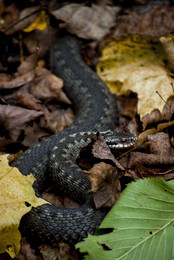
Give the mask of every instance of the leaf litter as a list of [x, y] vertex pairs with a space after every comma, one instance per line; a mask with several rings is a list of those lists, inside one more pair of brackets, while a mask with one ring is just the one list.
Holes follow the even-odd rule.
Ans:
[[[17, 104], [22, 106], [18, 113], [19, 124], [15, 119], [14, 124], [5, 121], [6, 136], [18, 142], [22, 139], [22, 143], [27, 147], [33, 145], [43, 138], [49, 135], [50, 132], [55, 133], [61, 130], [73, 121], [72, 111], [68, 108], [70, 112], [70, 116], [65, 112], [64, 108], [58, 111], [55, 102], [65, 103], [69, 106], [70, 102], [62, 91], [62, 81], [44, 69], [38, 67], [47, 50], [50, 48], [50, 43], [55, 33], [50, 26], [41, 31], [36, 30], [37, 26], [36, 20], [40, 16], [36, 14], [31, 17], [30, 21], [24, 21], [12, 28], [6, 33], [12, 35], [17, 31], [22, 30], [28, 26], [32, 25], [34, 29], [23, 39], [23, 43], [29, 52], [32, 53], [18, 69], [18, 74], [12, 77], [10, 74], [0, 75], [3, 79], [0, 83], [0, 89], [6, 94], [1, 96], [1, 104], [8, 110], [3, 112], [8, 115], [16, 112]], [[172, 164], [173, 157], [172, 138], [169, 139], [167, 134], [163, 135], [158, 132], [167, 129], [171, 133], [172, 124], [165, 126], [155, 125], [159, 122], [170, 120], [173, 110], [173, 101], [168, 100], [161, 92], [162, 97], [169, 103], [164, 109], [164, 104], [158, 96], [163, 108], [162, 116], [160, 112], [144, 116], [142, 128], [145, 129], [152, 126], [152, 129], [148, 129], [150, 133], [156, 133], [157, 137], [150, 137], [148, 133], [144, 133], [144, 138], [140, 143], [137, 151], [132, 152], [124, 157], [119, 162], [125, 169], [125, 175], [121, 177], [113, 164], [115, 165], [114, 160], [111, 159], [109, 151], [103, 149], [104, 144], [100, 143], [96, 145], [96, 150], [102, 162], [93, 166], [87, 167], [85, 171], [91, 172], [92, 184], [97, 207], [110, 206], [117, 200], [123, 189], [125, 178], [129, 178], [129, 181], [147, 177], [161, 177], [167, 180], [173, 179], [173, 168]], [[152, 36], [166, 30], [164, 34], [169, 33], [168, 28], [172, 31], [172, 22], [165, 22], [171, 19], [172, 8], [160, 5], [153, 4], [148, 11], [140, 12], [144, 5], [140, 5], [138, 9], [127, 9], [127, 14], [123, 13], [117, 17], [118, 10], [123, 10], [121, 6], [115, 8], [111, 7], [92, 6], [76, 5], [71, 4], [64, 7], [51, 14], [56, 15], [59, 20], [63, 19], [64, 24], [63, 27], [86, 39], [100, 40], [109, 32], [111, 27], [116, 23], [116, 28], [112, 30], [112, 35], [121, 36], [126, 30], [130, 31], [134, 28], [134, 33], [138, 33], [141, 27], [141, 34], [143, 28], [151, 31]], [[135, 108], [130, 109], [129, 103], [122, 111], [121, 121], [127, 125], [131, 125], [135, 134], [141, 132], [141, 124], [135, 116]], [[24, 16], [14, 3], [5, 8], [4, 24], [0, 29], [2, 31], [10, 25], [18, 18]], [[157, 20], [153, 20], [152, 26], [147, 26], [148, 19], [150, 22], [157, 11], [162, 10], [170, 15], [164, 17], [164, 26], [156, 26]], [[172, 83], [170, 74], [166, 74], [164, 80], [166, 88]], [[40, 39], [40, 48], [36, 56], [36, 49], [37, 39]], [[34, 6], [34, 9], [26, 8], [26, 15], [39, 8]], [[30, 115], [25, 116], [26, 120], [22, 125], [21, 117], [22, 113]], [[157, 144], [156, 138], [159, 140], [158, 143], [163, 143], [165, 139], [166, 148]], [[82, 23], [84, 16], [84, 11], [88, 21], [85, 25]], [[1, 150], [5, 151], [9, 141], [7, 140]], [[127, 67], [131, 73], [138, 68], [134, 68]], [[159, 66], [160, 71], [164, 71], [162, 62]], [[118, 99], [120, 104], [126, 98], [122, 97]], [[134, 23], [127, 23], [128, 19], [134, 19]], [[142, 84], [140, 88], [144, 95], [144, 84]], [[62, 19], [60, 10], [66, 14]], [[144, 97], [145, 105], [150, 101]], [[160, 81], [157, 88], [160, 94]], [[137, 81], [137, 78], [132, 78], [133, 82]], [[113, 10], [109, 15], [107, 10]], [[97, 46], [95, 42], [90, 46]], [[122, 76], [121, 69], [118, 76]], [[152, 77], [156, 71], [152, 70]], [[107, 184], [109, 178], [112, 183]], [[159, 24], [162, 15], [159, 15]], [[106, 17], [104, 25], [102, 21]], [[123, 52], [126, 50], [121, 46]], [[111, 60], [111, 55], [107, 57]], [[101, 10], [103, 17], [100, 16]], [[69, 256], [73, 253], [68, 252]], [[160, 76], [157, 72], [157, 78]], [[12, 106], [10, 111], [8, 107]], [[15, 128], [14, 134], [12, 128]], [[125, 20], [121, 20], [123, 16]], [[63, 244], [62, 248], [66, 248]], [[49, 199], [52, 200], [53, 196]]]

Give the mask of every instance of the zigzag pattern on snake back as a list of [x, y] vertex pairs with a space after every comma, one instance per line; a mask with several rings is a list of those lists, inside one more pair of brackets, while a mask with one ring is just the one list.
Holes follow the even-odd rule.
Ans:
[[52, 136], [24, 152], [12, 165], [16, 167], [21, 171], [23, 175], [27, 175], [31, 173], [35, 176], [36, 180], [34, 187], [36, 191], [42, 192], [51, 179], [56, 185], [60, 191], [62, 191], [70, 197], [83, 205], [78, 208], [62, 208], [47, 204], [34, 208], [22, 218], [20, 229], [23, 235], [36, 240], [40, 243], [53, 243], [61, 241], [73, 244], [83, 239], [89, 233], [93, 234], [96, 229], [106, 214], [105, 210], [96, 210], [93, 204], [92, 197], [90, 191], [91, 185], [88, 179], [81, 171], [76, 161], [79, 155], [81, 148], [90, 143], [93, 135], [98, 131], [103, 131], [103, 135], [109, 135], [109, 143], [116, 147], [127, 147], [133, 145], [135, 138], [132, 134], [116, 131], [112, 133], [115, 144], [112, 144], [111, 132], [105, 130], [114, 129], [116, 123], [118, 123], [118, 114], [115, 99], [106, 86], [96, 74], [86, 65], [81, 56], [81, 43], [76, 37], [67, 36], [58, 40], [54, 43], [53, 50], [53, 72], [64, 80], [64, 88], [67, 94], [72, 101], [74, 106], [74, 110], [76, 114], [76, 118], [72, 125], [64, 131], [58, 134]]

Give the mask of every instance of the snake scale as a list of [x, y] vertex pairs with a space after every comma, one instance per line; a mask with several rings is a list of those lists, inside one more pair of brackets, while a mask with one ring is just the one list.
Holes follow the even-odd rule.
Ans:
[[26, 151], [17, 159], [11, 164], [20, 170], [23, 175], [33, 174], [36, 179], [34, 186], [37, 193], [41, 193], [51, 180], [55, 183], [57, 188], [62, 191], [70, 197], [82, 205], [78, 208], [63, 208], [47, 204], [34, 208], [21, 219], [20, 229], [23, 235], [41, 243], [47, 243], [51, 244], [59, 242], [66, 242], [73, 244], [81, 240], [87, 236], [87, 232], [93, 234], [106, 214], [106, 211], [101, 209], [96, 210], [93, 204], [92, 196], [90, 192], [91, 184], [76, 162], [80, 152], [81, 148], [89, 144], [94, 134], [99, 131], [105, 136], [111, 146], [117, 148], [129, 147], [135, 142], [135, 138], [132, 134], [120, 132], [116, 130], [112, 132], [107, 130], [114, 129], [118, 119], [118, 112], [114, 96], [110, 92], [102, 80], [86, 65], [81, 56], [81, 41], [74, 37], [68, 35], [55, 41], [53, 48], [53, 72], [64, 80], [64, 88], [66, 93], [73, 103], [76, 116], [75, 120], [72, 125], [60, 133], [52, 136]]

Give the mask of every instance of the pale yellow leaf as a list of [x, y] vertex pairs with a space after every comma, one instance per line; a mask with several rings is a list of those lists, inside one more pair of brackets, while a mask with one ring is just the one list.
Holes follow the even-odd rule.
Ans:
[[166, 102], [170, 96], [174, 95], [171, 85], [172, 82], [174, 85], [174, 79], [170, 77], [164, 67], [154, 64], [147, 64], [143, 67], [137, 65], [133, 65], [122, 67], [117, 70], [114, 75], [115, 81], [119, 81], [123, 83], [122, 87], [119, 94], [124, 94], [131, 91], [137, 94], [138, 98], [137, 111], [141, 118], [146, 115], [157, 109], [162, 113], [165, 104], [161, 97], [156, 93], [157, 90]]
[[21, 237], [20, 233], [18, 229], [21, 217], [25, 214], [31, 210], [32, 206], [35, 207], [47, 203], [47, 202], [35, 196], [35, 192], [32, 186], [35, 179], [32, 175], [25, 176], [20, 173], [17, 168], [8, 166], [8, 162], [8, 158], [7, 160], [8, 155], [0, 155], [0, 188], [1, 192], [0, 201], [0, 253], [6, 252], [10, 254], [11, 257], [15, 257], [19, 253], [20, 247], [20, 241]]
[[[159, 110], [162, 113], [165, 104], [164, 100], [167, 101], [169, 97], [174, 95], [171, 85], [174, 81], [172, 77], [169, 76], [169, 71], [165, 67], [165, 59], [167, 59], [161, 45], [159, 39], [148, 36], [143, 36], [133, 35], [126, 38], [116, 38], [107, 45], [102, 51], [102, 56], [98, 65], [97, 70], [100, 77], [104, 80], [114, 94], [115, 93], [118, 95], [126, 95], [132, 92], [136, 93], [138, 97], [137, 111], [141, 118], [155, 110]], [[155, 92], [158, 91], [161, 97]]]

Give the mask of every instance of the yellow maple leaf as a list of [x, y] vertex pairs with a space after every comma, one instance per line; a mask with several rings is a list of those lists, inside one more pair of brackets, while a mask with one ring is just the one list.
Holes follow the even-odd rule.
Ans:
[[30, 32], [36, 29], [40, 30], [44, 30], [47, 27], [48, 23], [48, 16], [47, 16], [45, 11], [43, 10], [42, 10], [39, 15], [29, 26], [22, 30], [25, 32]]
[[8, 158], [7, 160], [8, 155], [0, 155], [0, 188], [1, 192], [0, 201], [0, 253], [6, 252], [13, 258], [18, 255], [20, 249], [20, 245], [21, 235], [18, 229], [20, 221], [23, 215], [30, 211], [32, 207], [36, 207], [43, 204], [47, 203], [46, 201], [39, 198], [35, 196], [35, 192], [32, 186], [35, 179], [32, 175], [25, 176], [20, 173], [17, 168], [8, 166], [8, 162]]
[[131, 91], [137, 94], [138, 98], [138, 106], [137, 111], [141, 119], [147, 114], [149, 114], [157, 108], [161, 113], [165, 105], [164, 101], [155, 93], [158, 91], [165, 101], [171, 96], [174, 95], [171, 86], [172, 82], [174, 85], [174, 80], [168, 75], [168, 71], [164, 67], [166, 57], [159, 40], [148, 36], [142, 36], [132, 35], [131, 37], [125, 38], [117, 38], [111, 42], [103, 49], [101, 58], [97, 68], [97, 71], [100, 77], [104, 80], [114, 94], [123, 95], [127, 94]]

